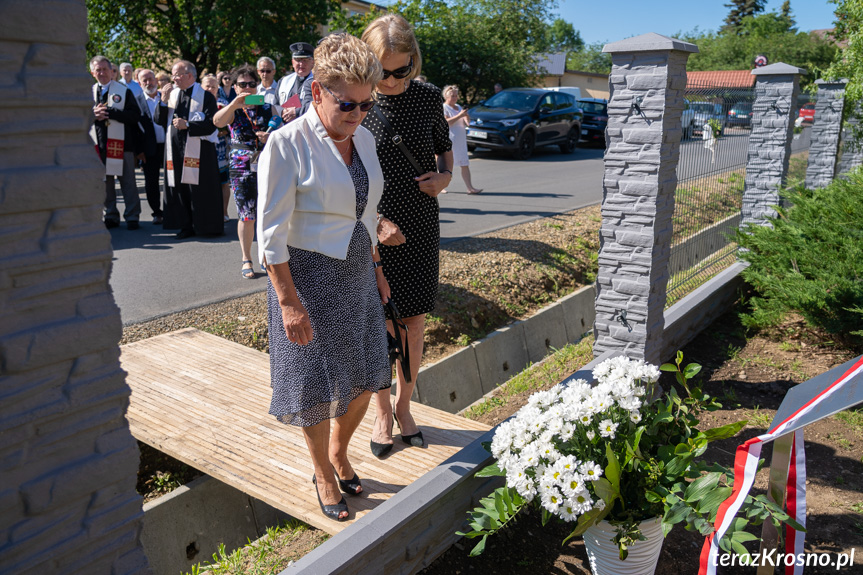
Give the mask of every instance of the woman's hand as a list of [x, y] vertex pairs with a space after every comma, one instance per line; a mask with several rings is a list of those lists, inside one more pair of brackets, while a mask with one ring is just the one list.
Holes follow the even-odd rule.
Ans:
[[263, 144], [265, 144], [270, 134], [266, 132], [262, 131], [255, 132], [255, 133], [259, 141]]
[[394, 246], [404, 244], [406, 240], [399, 227], [392, 221], [382, 216], [377, 228], [377, 235], [380, 243], [387, 246]]
[[390, 300], [391, 294], [390, 287], [385, 277], [383, 272], [383, 268], [379, 267], [375, 269], [375, 273], [378, 290], [381, 297], [382, 304], [386, 304]]
[[298, 300], [295, 304], [283, 304], [280, 306], [282, 311], [283, 323], [287, 336], [290, 341], [299, 345], [305, 346], [313, 340], [314, 335], [306, 309]]
[[452, 177], [450, 173], [428, 172], [414, 179], [419, 182], [419, 187], [421, 191], [432, 197], [437, 197], [449, 184]]

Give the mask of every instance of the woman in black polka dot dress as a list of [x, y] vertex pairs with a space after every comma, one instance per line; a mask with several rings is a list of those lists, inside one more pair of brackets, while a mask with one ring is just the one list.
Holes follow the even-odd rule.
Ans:
[[[376, 88], [377, 107], [402, 139], [421, 168], [420, 174], [401, 150], [394, 143], [376, 113], [369, 113], [362, 123], [374, 135], [385, 182], [383, 195], [378, 206], [379, 218], [378, 235], [382, 264], [395, 302], [407, 326], [410, 366], [398, 365], [398, 385], [395, 406], [390, 410], [390, 389], [379, 391], [377, 398], [377, 418], [372, 438], [372, 452], [380, 457], [391, 450], [393, 415], [399, 424], [402, 440], [409, 445], [420, 446], [424, 444], [423, 436], [410, 413], [410, 401], [416, 381], [422, 354], [425, 314], [433, 310], [437, 296], [439, 261], [439, 210], [437, 196], [451, 181], [452, 156], [448, 125], [443, 114], [443, 97], [438, 87], [413, 80], [421, 70], [421, 52], [410, 25], [402, 16], [387, 13], [370, 24], [362, 38], [378, 56], [384, 68], [384, 78]], [[403, 370], [406, 366], [410, 369], [411, 383], [407, 383]], [[390, 321], [388, 327], [392, 333], [393, 327]]]

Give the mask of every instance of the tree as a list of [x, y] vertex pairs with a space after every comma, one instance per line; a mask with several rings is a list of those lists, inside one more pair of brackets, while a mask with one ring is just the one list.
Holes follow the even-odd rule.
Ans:
[[[413, 25], [423, 56], [422, 72], [432, 83], [442, 87], [448, 84], [457, 84], [466, 104], [471, 105], [493, 93], [493, 85], [498, 82], [505, 86], [528, 86], [537, 83], [539, 76], [536, 68], [537, 56], [547, 45], [550, 12], [553, 5], [551, 0], [458, 0], [450, 2], [443, 0], [402, 0], [387, 7], [390, 11], [401, 14]], [[334, 26], [359, 36], [374, 16], [347, 17], [343, 14], [334, 20]]]
[[611, 54], [602, 52], [605, 43], [599, 42], [585, 46], [582, 50], [575, 52], [568, 53], [566, 68], [572, 70], [596, 73], [607, 74], [611, 73], [612, 63]]
[[723, 5], [731, 9], [725, 20], [725, 26], [722, 28], [727, 31], [737, 32], [739, 30], [744, 18], [754, 16], [764, 11], [766, 0], [731, 0], [731, 2]]
[[804, 86], [811, 84], [834, 60], [837, 50], [834, 43], [817, 35], [797, 31], [790, 13], [767, 12], [768, 13], [744, 17], [737, 32], [723, 29], [718, 33], [695, 31], [677, 36], [698, 46], [700, 53], [689, 56], [687, 70], [736, 70], [753, 68], [754, 56], [761, 54], [766, 55], [770, 62], [783, 62], [806, 69], [808, 73], [801, 81]]
[[579, 31], [575, 30], [572, 24], [560, 18], [556, 18], [547, 29], [544, 49], [550, 52], [577, 52], [582, 50], [585, 45]]
[[327, 23], [331, 14], [339, 8], [336, 0], [177, 0], [87, 0], [90, 40], [87, 47], [89, 57], [101, 52], [113, 59], [127, 60], [134, 64], [168, 69], [173, 61], [179, 58], [191, 61], [200, 72], [229, 68], [244, 62], [254, 62], [261, 54], [277, 58], [290, 53], [289, 45], [298, 41], [315, 42], [318, 38], [318, 26]]
[[845, 110], [846, 118], [854, 116], [859, 121], [853, 127], [853, 137], [858, 146], [863, 142], [863, 112], [859, 103], [863, 101], [863, 0], [829, 0], [837, 6], [835, 13], [835, 27], [832, 34], [837, 42], [844, 42], [844, 47], [838, 51], [832, 64], [824, 74], [825, 78], [834, 80], [847, 77], [848, 81], [845, 92]]

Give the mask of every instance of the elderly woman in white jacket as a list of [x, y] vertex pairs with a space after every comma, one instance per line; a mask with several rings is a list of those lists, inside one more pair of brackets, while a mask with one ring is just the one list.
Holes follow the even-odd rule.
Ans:
[[348, 508], [338, 489], [352, 496], [362, 493], [361, 482], [347, 457], [347, 445], [365, 413], [372, 393], [389, 384], [391, 378], [383, 306], [390, 294], [376, 250], [376, 207], [383, 191], [383, 179], [373, 136], [359, 124], [374, 104], [372, 89], [383, 77], [379, 60], [363, 42], [348, 34], [334, 34], [323, 39], [315, 51], [315, 79], [311, 86], [313, 106], [305, 115], [272, 134], [258, 162], [259, 194], [257, 220], [260, 256], [268, 271], [269, 339], [273, 396], [269, 412], [285, 423], [301, 426], [311, 455], [320, 507], [325, 516], [341, 522], [348, 517]]

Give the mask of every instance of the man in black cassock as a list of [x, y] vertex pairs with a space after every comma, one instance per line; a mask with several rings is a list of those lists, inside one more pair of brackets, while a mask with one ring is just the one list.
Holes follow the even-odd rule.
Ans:
[[[204, 138], [214, 133], [213, 117], [217, 110], [217, 104], [214, 96], [204, 90], [202, 110], [190, 118], [193, 91], [197, 85], [195, 66], [188, 61], [178, 61], [172, 68], [173, 84], [166, 84], [162, 89], [161, 100], [154, 113], [154, 121], [166, 129], [166, 137], [171, 137], [172, 157], [165, 159], [173, 161], [174, 186], [166, 186], [165, 207], [162, 226], [166, 229], [180, 229], [176, 239], [186, 239], [197, 234], [208, 235], [220, 235], [224, 233], [224, 227], [221, 186], [219, 179], [217, 152], [214, 144]], [[200, 156], [197, 166], [199, 170], [198, 185], [184, 184], [182, 180], [186, 143], [188, 137], [201, 137]], [[174, 129], [168, 129], [169, 102], [173, 89], [181, 89], [171, 123]]]

